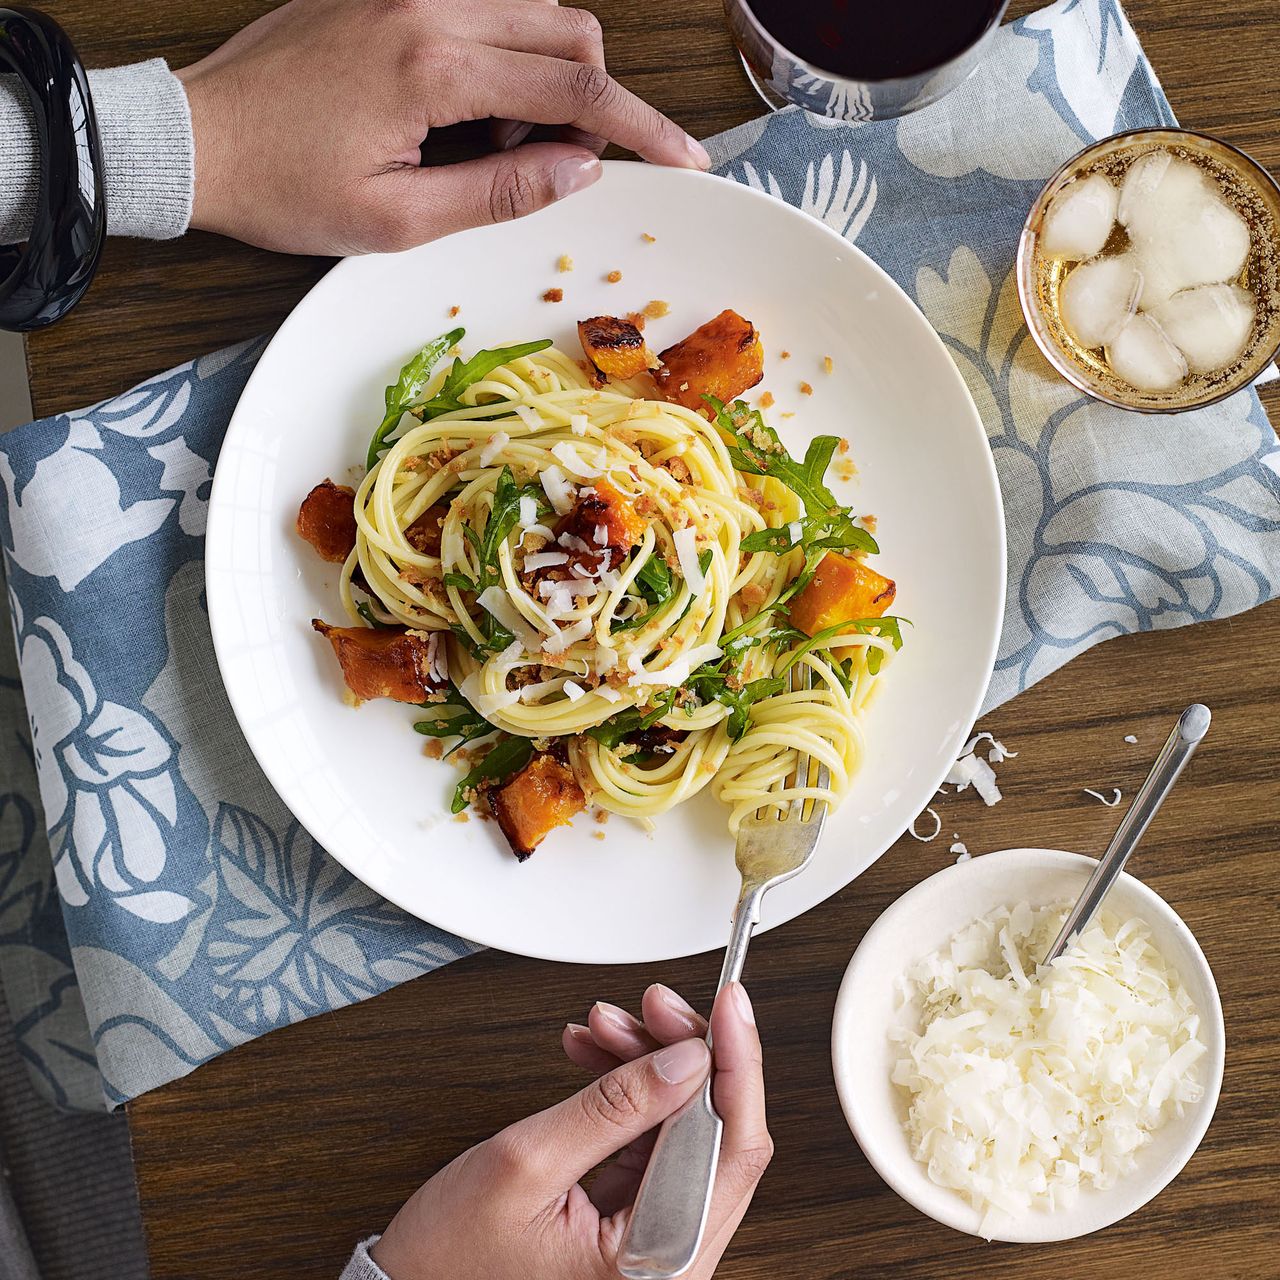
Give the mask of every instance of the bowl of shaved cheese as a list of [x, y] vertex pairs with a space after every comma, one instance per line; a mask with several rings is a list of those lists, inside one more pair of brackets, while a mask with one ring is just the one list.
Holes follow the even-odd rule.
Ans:
[[1133, 1213], [1167, 1186], [1195, 1153], [1213, 1115], [1223, 1076], [1225, 1038], [1221, 1005], [1210, 967], [1186, 924], [1155, 892], [1131, 876], [1122, 875], [1091, 924], [1050, 967], [1039, 964], [1096, 863], [1080, 854], [1044, 849], [1015, 849], [988, 854], [942, 870], [897, 899], [867, 932], [849, 964], [837, 1000], [833, 1030], [833, 1071], [844, 1112], [858, 1144], [882, 1178], [909, 1203], [946, 1226], [990, 1240], [1037, 1243], [1068, 1239], [1101, 1229]]

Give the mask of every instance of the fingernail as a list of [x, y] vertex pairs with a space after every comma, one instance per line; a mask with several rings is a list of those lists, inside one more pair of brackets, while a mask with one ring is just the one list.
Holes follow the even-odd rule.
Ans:
[[588, 1027], [578, 1024], [570, 1023], [566, 1025], [566, 1030], [572, 1039], [581, 1043], [594, 1044], [594, 1039]]
[[691, 1039], [673, 1044], [658, 1051], [653, 1058], [653, 1065], [656, 1073], [664, 1082], [674, 1084], [685, 1081], [697, 1074], [705, 1071], [709, 1062], [709, 1052], [703, 1040]]
[[553, 170], [553, 185], [556, 198], [558, 199], [578, 191], [592, 184], [601, 176], [602, 168], [599, 159], [593, 156], [567, 158], [557, 163]]
[[494, 126], [494, 137], [499, 150], [510, 150], [524, 141], [532, 131], [533, 125], [529, 123], [514, 121], [506, 121]]
[[659, 999], [669, 1010], [687, 1020], [693, 1020], [696, 1016], [695, 1010], [681, 997], [673, 990], [663, 984], [656, 983], [652, 986]]
[[739, 1018], [748, 1025], [755, 1025], [755, 1020], [753, 1006], [742, 984], [733, 982], [730, 989], [735, 1011]]
[[617, 1029], [631, 1033], [635, 1032], [638, 1028], [638, 1024], [632, 1016], [620, 1008], [604, 1002], [597, 1002], [594, 1007], [600, 1017], [606, 1022]]
[[709, 154], [701, 143], [691, 136], [686, 135], [686, 148], [694, 163], [701, 169], [706, 170], [710, 168], [711, 162]]

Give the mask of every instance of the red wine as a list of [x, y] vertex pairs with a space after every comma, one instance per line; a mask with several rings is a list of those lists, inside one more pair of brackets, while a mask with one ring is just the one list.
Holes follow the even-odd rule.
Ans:
[[747, 0], [747, 5], [762, 26], [788, 51], [812, 66], [848, 79], [874, 82], [915, 75], [945, 65], [977, 41], [1002, 12], [1003, 0]]

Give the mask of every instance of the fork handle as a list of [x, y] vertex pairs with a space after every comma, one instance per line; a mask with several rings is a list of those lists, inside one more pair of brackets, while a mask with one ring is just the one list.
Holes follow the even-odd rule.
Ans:
[[[696, 1260], [705, 1230], [719, 1157], [723, 1124], [712, 1103], [710, 1075], [700, 1091], [662, 1124], [642, 1180], [618, 1257], [618, 1271], [629, 1280], [669, 1280], [686, 1272]], [[741, 976], [765, 886], [745, 886], [736, 909], [716, 994]]]

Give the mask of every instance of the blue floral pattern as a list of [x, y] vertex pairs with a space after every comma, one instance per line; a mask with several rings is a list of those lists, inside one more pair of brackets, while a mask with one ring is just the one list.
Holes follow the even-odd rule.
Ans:
[[[262, 345], [250, 342], [184, 365], [94, 408], [32, 424], [0, 440], [0, 538], [16, 643], [0, 643], [0, 966], [25, 1056], [54, 1098], [82, 1107], [99, 1088], [116, 1105], [268, 1030], [372, 995], [469, 952], [473, 946], [405, 916], [341, 870], [289, 815], [253, 763], [216, 678], [203, 593], [203, 537], [210, 480], [227, 421]], [[1022, 326], [1013, 283], [1014, 245], [1025, 213], [1047, 175], [1089, 139], [1173, 118], [1122, 11], [1113, 0], [1066, 0], [1001, 30], [975, 76], [939, 103], [899, 121], [850, 124], [787, 110], [710, 140], [721, 173], [797, 206], [865, 249], [914, 297], [951, 352], [976, 399], [1002, 480], [1010, 545], [1008, 609], [989, 706], [1008, 698], [1101, 639], [1133, 630], [1177, 626], [1246, 609], [1280, 592], [1280, 447], [1253, 392], [1158, 424], [1083, 399], [1050, 372]]]

